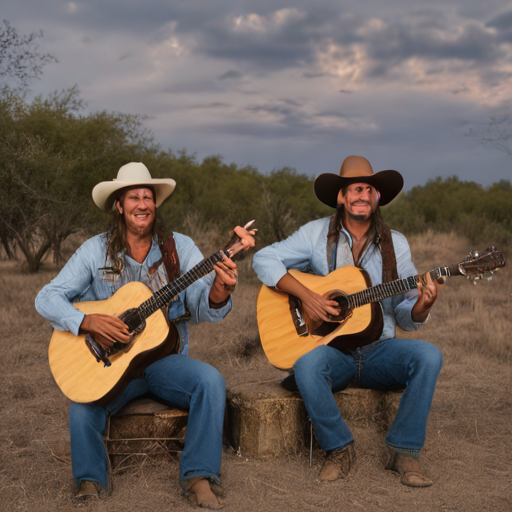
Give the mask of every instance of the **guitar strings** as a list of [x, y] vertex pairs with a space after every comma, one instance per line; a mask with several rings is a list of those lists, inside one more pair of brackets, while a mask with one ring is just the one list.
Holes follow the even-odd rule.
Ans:
[[147, 318], [157, 310], [164, 306], [185, 289], [199, 279], [210, 273], [214, 268], [214, 264], [223, 260], [223, 255], [227, 255], [225, 250], [221, 250], [200, 262], [188, 272], [159, 290], [151, 297], [141, 304], [138, 309], [144, 318]]

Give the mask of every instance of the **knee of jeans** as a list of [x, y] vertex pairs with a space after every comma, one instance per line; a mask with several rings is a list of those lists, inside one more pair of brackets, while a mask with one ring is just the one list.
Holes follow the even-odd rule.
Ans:
[[295, 363], [293, 367], [296, 377], [300, 379], [306, 378], [309, 376], [317, 376], [324, 372], [328, 367], [328, 355], [332, 349], [329, 346], [322, 345], [300, 357]]
[[203, 390], [214, 393], [221, 396], [225, 396], [226, 386], [225, 381], [223, 377], [218, 370], [211, 366], [207, 366], [199, 375], [197, 383], [197, 387]]
[[422, 366], [426, 367], [435, 372], [439, 373], [443, 365], [443, 357], [441, 352], [436, 346], [426, 343], [420, 355], [420, 359]]

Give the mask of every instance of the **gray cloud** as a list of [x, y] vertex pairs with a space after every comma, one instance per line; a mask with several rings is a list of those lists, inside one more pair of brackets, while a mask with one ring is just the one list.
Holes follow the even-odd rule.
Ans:
[[512, 43], [512, 10], [509, 10], [502, 12], [491, 19], [487, 24], [487, 26], [497, 29], [498, 33], [498, 40], [501, 42], [505, 42]]
[[217, 102], [211, 102], [213, 103], [191, 105], [187, 106], [187, 110], [194, 110], [215, 109], [219, 109], [230, 108], [234, 106], [227, 103]]
[[383, 30], [368, 36], [369, 40], [368, 47], [369, 53], [373, 58], [386, 61], [403, 60], [415, 56], [439, 59], [454, 59], [487, 61], [499, 57], [496, 53], [496, 39], [493, 33], [482, 25], [474, 22], [467, 22], [454, 31], [453, 27], [443, 26], [438, 23], [425, 24], [417, 23], [412, 23], [400, 25], [389, 25]]
[[330, 36], [330, 31], [325, 32], [333, 13], [316, 9], [310, 12], [293, 9], [285, 11], [276, 11], [265, 15], [249, 14], [237, 17], [231, 16], [221, 19], [216, 19], [206, 24], [201, 34], [195, 34], [197, 39], [195, 50], [200, 53], [212, 57], [255, 64], [259, 67], [267, 70], [280, 69], [284, 67], [299, 66], [303, 63], [313, 61], [315, 57], [315, 45], [325, 40], [326, 36]]
[[178, 82], [170, 85], [164, 88], [163, 91], [164, 93], [173, 94], [185, 94], [212, 93], [216, 93], [224, 91], [219, 85], [219, 84], [213, 81], [196, 81], [194, 82]]
[[510, 158], [479, 146], [465, 136], [459, 119], [484, 122], [511, 101], [512, 89], [510, 73], [512, 16], [508, 0], [433, 0], [427, 4], [422, 0], [283, 0], [278, 4], [273, 0], [153, 0], [65, 1], [7, 0], [1, 14], [23, 33], [45, 29], [42, 51], [54, 54], [61, 63], [46, 67], [42, 79], [34, 85], [34, 95], [68, 87], [77, 82], [92, 110], [106, 109], [145, 114], [163, 147], [186, 148], [202, 157], [220, 152], [228, 160], [243, 164], [252, 163], [263, 171], [290, 165], [302, 172], [337, 172], [343, 156], [354, 153], [369, 156], [375, 169], [396, 168], [406, 172], [406, 187], [442, 174], [487, 181], [510, 177]]
[[219, 76], [219, 80], [234, 80], [239, 79], [243, 77], [243, 74], [238, 71], [234, 70], [230, 70], [226, 72]]

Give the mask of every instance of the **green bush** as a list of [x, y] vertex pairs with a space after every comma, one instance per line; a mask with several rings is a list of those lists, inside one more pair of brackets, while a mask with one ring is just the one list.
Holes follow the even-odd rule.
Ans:
[[475, 244], [497, 245], [501, 248], [510, 247], [512, 238], [512, 184], [505, 179], [488, 187], [469, 181], [461, 181], [456, 176], [444, 179], [440, 177], [429, 181], [423, 186], [417, 186], [403, 194], [388, 207], [383, 208], [384, 217], [391, 227], [407, 235], [418, 234], [430, 229], [434, 231], [452, 232], [465, 237]]

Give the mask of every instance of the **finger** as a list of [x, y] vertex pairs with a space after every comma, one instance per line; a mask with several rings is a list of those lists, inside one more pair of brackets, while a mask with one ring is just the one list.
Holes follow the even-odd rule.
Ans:
[[102, 346], [103, 349], [108, 350], [108, 348], [112, 347], [114, 343], [114, 341], [106, 338], [104, 336], [96, 335], [97, 336], [93, 336], [93, 339]]
[[244, 246], [248, 247], [252, 247], [255, 245], [255, 241], [252, 237], [255, 233], [258, 230], [254, 229], [250, 231], [252, 232], [248, 232], [247, 229], [238, 226], [236, 227], [235, 227], [234, 231], [241, 240]]
[[125, 334], [125, 333], [120, 332], [115, 335], [115, 340], [123, 343], [127, 343], [131, 341], [132, 335], [129, 333]]
[[238, 272], [235, 265], [234, 268], [228, 268], [224, 266], [224, 268], [220, 266], [221, 264], [219, 263], [213, 266], [223, 281], [224, 280], [237, 280]]
[[326, 311], [329, 315], [334, 316], [338, 316], [340, 314], [340, 310], [335, 308], [329, 307], [330, 308], [326, 308]]
[[117, 317], [109, 315], [101, 314], [96, 314], [98, 315], [93, 315], [99, 318], [97, 319], [105, 323], [106, 325], [111, 326], [117, 329], [122, 330], [128, 333], [128, 327], [122, 320]]
[[227, 258], [217, 264], [221, 265], [219, 266], [225, 267], [229, 269], [236, 269], [237, 267], [236, 263], [231, 259], [229, 258]]

